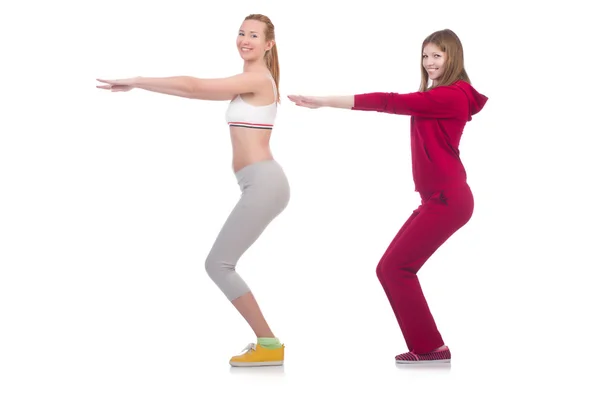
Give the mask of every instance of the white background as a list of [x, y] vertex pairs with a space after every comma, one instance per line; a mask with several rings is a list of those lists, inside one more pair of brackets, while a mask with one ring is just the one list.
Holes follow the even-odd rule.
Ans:
[[[447, 1], [289, 2], [279, 1], [169, 2], [105, 1], [4, 2], [0, 9], [1, 56], [0, 165], [0, 396], [239, 396], [372, 395], [530, 396], [557, 392], [591, 396], [598, 369], [598, 234], [597, 91], [598, 54], [592, 13], [585, 1], [552, 2], [517, 1], [491, 6], [485, 2]], [[451, 27], [464, 43], [467, 70], [476, 88], [491, 99], [467, 127], [460, 149], [477, 202], [473, 219], [430, 259], [419, 275], [440, 330], [453, 353], [452, 367], [407, 368], [394, 365], [393, 358], [407, 349], [375, 273], [375, 265], [399, 227], [418, 204], [410, 168], [408, 117], [331, 109], [311, 110], [296, 107], [284, 97], [289, 94], [332, 95], [382, 91], [411, 92], [419, 88], [420, 43], [430, 32]], [[187, 75], [218, 78], [239, 73], [243, 65], [235, 47], [236, 33], [246, 14], [265, 13], [275, 24], [281, 67], [282, 102], [272, 140], [273, 151], [293, 186], [290, 205], [240, 261], [238, 270], [252, 288], [275, 333], [287, 345], [285, 368], [231, 370], [227, 361], [255, 336], [204, 272], [204, 260], [219, 229], [240, 195], [231, 167], [231, 150], [224, 115], [227, 103], [195, 101], [148, 92], [112, 93], [95, 89], [95, 78]]]

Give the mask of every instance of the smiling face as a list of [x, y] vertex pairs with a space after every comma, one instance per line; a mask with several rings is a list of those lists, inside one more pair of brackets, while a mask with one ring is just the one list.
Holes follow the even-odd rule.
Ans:
[[427, 43], [424, 47], [422, 57], [423, 57], [422, 64], [423, 67], [426, 71], [429, 77], [432, 81], [434, 86], [436, 85], [436, 81], [444, 74], [447, 58], [447, 54], [441, 50], [438, 46], [432, 43]]
[[254, 61], [263, 58], [266, 52], [271, 49], [273, 42], [272, 40], [266, 40], [266, 23], [259, 21], [250, 19], [244, 21], [239, 30], [237, 41], [237, 47], [241, 57], [246, 61]]

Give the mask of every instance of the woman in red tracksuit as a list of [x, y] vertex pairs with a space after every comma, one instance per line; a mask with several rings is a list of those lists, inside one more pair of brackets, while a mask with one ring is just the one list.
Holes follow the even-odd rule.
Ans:
[[487, 97], [477, 92], [472, 86], [464, 66], [462, 44], [455, 33], [447, 29], [435, 32], [427, 37], [422, 43], [421, 85], [418, 92], [403, 94], [379, 92], [346, 96], [313, 97], [294, 95], [288, 96], [296, 105], [310, 108], [329, 107], [366, 111], [375, 111], [410, 116], [412, 169], [416, 192], [420, 194], [422, 202], [400, 229], [382, 257], [377, 267], [377, 275], [389, 300], [406, 342], [409, 352], [396, 356], [397, 363], [450, 362], [451, 355], [438, 330], [420, 286], [417, 273], [430, 256], [451, 236], [470, 220], [473, 212], [474, 201], [459, 154], [459, 144], [465, 125], [486, 103]]

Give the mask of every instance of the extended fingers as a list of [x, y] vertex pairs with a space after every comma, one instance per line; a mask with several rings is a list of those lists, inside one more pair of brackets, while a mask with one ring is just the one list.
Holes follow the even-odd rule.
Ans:
[[291, 95], [287, 97], [293, 102], [297, 104], [301, 104], [308, 105], [312, 103], [311, 99], [303, 96], [297, 95]]
[[300, 95], [288, 95], [288, 98], [293, 101], [302, 101], [307, 99], [307, 97]]
[[113, 80], [99, 79], [95, 79], [98, 81], [102, 83], [110, 84], [113, 85], [118, 84], [118, 80]]

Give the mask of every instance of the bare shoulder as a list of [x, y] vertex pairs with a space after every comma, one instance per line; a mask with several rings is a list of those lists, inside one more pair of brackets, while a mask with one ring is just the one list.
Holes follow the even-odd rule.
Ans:
[[244, 72], [239, 75], [240, 79], [244, 81], [246, 85], [253, 87], [251, 94], [253, 94], [256, 96], [267, 96], [272, 97], [273, 89], [273, 81], [268, 71], [252, 71], [250, 72]]
[[246, 71], [236, 74], [230, 77], [236, 78], [260, 82], [260, 81], [268, 79], [268, 72]]

